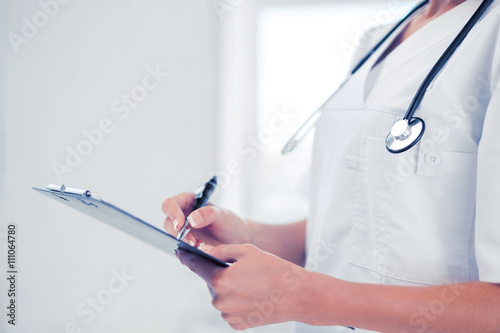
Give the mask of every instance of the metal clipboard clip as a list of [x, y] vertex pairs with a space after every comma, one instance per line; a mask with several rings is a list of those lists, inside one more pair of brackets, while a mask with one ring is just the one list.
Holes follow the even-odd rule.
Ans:
[[84, 197], [91, 197], [97, 199], [101, 201], [104, 201], [102, 197], [98, 194], [96, 193], [92, 193], [88, 190], [69, 187], [67, 187], [63, 184], [64, 185], [60, 185], [48, 184], [47, 189], [54, 192], [70, 194], [76, 195]]

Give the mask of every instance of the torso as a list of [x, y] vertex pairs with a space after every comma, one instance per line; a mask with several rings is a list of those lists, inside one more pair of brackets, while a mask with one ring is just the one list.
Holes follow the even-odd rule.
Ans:
[[[447, 14], [424, 25], [402, 28], [397, 32], [401, 38], [389, 39], [324, 107], [317, 124], [311, 175], [311, 208], [307, 226], [307, 269], [353, 282], [419, 286], [474, 281], [479, 280], [475, 238], [476, 187], [478, 146], [481, 137], [485, 114], [493, 88], [500, 79], [499, 3], [476, 26], [428, 90], [417, 113], [426, 123], [426, 131], [420, 143], [411, 150], [395, 156], [385, 150], [385, 139], [393, 124], [402, 117], [424, 78], [483, 0], [469, 0]], [[367, 77], [374, 63], [392, 43], [394, 51], [384, 62], [372, 87], [365, 94]], [[391, 27], [379, 30], [354, 59], [361, 59]], [[343, 328], [310, 327], [298, 324], [295, 332], [344, 332]]]

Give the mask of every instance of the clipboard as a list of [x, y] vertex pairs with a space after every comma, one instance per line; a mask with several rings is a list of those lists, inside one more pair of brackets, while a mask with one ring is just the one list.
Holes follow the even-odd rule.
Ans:
[[103, 200], [101, 196], [96, 193], [81, 189], [67, 187], [64, 185], [50, 185], [44, 189], [33, 187], [32, 189], [42, 194], [54, 199], [71, 207], [138, 239], [174, 256], [175, 250], [180, 249], [194, 254], [204, 258], [222, 267], [227, 267], [230, 265], [184, 242], [146, 222]]

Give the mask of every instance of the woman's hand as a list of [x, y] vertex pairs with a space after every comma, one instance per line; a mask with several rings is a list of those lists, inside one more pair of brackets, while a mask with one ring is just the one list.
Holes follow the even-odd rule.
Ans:
[[193, 246], [197, 246], [207, 244], [214, 246], [222, 244], [235, 244], [248, 243], [252, 242], [250, 223], [245, 221], [232, 212], [213, 205], [209, 205], [201, 208], [189, 214], [195, 202], [195, 197], [194, 193], [183, 193], [167, 199], [163, 202], [162, 209], [167, 216], [164, 222], [164, 227], [167, 232], [175, 237], [182, 228], [186, 218], [186, 213], [190, 224], [193, 228], [189, 234], [184, 238], [185, 242]]
[[301, 267], [261, 250], [250, 244], [239, 245], [201, 246], [200, 249], [226, 262], [233, 263], [230, 267], [222, 268], [200, 257], [181, 250], [178, 254], [180, 261], [207, 282], [212, 298], [212, 304], [217, 310], [221, 311], [223, 319], [234, 329], [241, 330], [264, 325], [288, 321], [301, 321], [307, 313], [308, 303], [311, 297], [304, 297], [304, 290], [307, 290], [307, 280], [309, 272]]

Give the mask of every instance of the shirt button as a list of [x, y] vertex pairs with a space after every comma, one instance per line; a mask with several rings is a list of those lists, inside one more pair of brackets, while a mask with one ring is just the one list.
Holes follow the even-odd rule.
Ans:
[[440, 155], [435, 152], [428, 152], [424, 157], [426, 164], [432, 167], [437, 166], [440, 164], [441, 160]]

